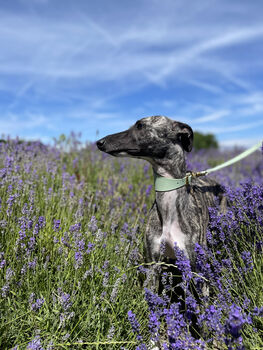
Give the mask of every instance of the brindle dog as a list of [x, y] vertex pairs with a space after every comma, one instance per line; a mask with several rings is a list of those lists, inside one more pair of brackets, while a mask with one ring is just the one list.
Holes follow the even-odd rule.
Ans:
[[[195, 258], [194, 249], [196, 243], [206, 245], [206, 231], [209, 220], [208, 208], [215, 205], [215, 197], [223, 198], [223, 188], [212, 179], [208, 177], [202, 178], [194, 178], [189, 185], [167, 192], [156, 192], [154, 202], [149, 214], [149, 218], [145, 234], [145, 246], [146, 260], [150, 262], [163, 260], [162, 254], [167, 258], [175, 259], [174, 247], [176, 243], [179, 248], [183, 250], [193, 266]], [[186, 176], [185, 152], [191, 152], [193, 141], [193, 130], [186, 124], [172, 120], [164, 116], [154, 116], [140, 119], [132, 127], [125, 131], [107, 136], [97, 141], [97, 145], [100, 150], [118, 157], [126, 156], [145, 159], [150, 162], [155, 173], [168, 178], [182, 178]], [[158, 276], [154, 273], [155, 277], [152, 283], [158, 285]]]

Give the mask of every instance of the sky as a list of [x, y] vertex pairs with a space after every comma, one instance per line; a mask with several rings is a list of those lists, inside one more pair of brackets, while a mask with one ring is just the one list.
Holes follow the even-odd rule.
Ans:
[[93, 141], [108, 134], [125, 130], [140, 118], [153, 115], [163, 115], [188, 124], [195, 130], [215, 135], [221, 146], [241, 146], [248, 147], [263, 139], [263, 0], [197, 0], [132, 0], [14, 0], [10, 1], [0, 0], [0, 134], [32, 140], [38, 139], [46, 143], [52, 143], [53, 138], [63, 133], [67, 135], [72, 131], [82, 133], [82, 141]]

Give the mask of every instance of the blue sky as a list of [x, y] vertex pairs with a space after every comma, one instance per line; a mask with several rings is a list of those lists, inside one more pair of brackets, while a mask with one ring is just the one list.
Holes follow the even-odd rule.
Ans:
[[263, 2], [242, 0], [200, 0], [196, 1], [160, 0], [20, 0], [5, 1], [1, 0], [0, 6], [0, 133], [28, 139], [40, 139], [46, 143], [63, 133], [82, 132], [82, 140], [95, 140], [97, 129], [100, 136], [124, 130], [133, 124], [139, 118], [152, 115], [164, 115], [189, 124], [196, 130], [214, 133], [222, 146], [241, 145], [247, 147], [263, 139]]

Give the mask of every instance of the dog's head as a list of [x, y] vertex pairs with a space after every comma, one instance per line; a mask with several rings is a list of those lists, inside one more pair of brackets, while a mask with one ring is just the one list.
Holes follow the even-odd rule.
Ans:
[[190, 126], [181, 122], [175, 121], [163, 116], [153, 116], [140, 119], [131, 127], [127, 130], [119, 133], [109, 135], [97, 141], [97, 146], [100, 150], [115, 156], [127, 156], [147, 159], [152, 158], [163, 158], [167, 155], [168, 151], [175, 147], [183, 150], [189, 152], [191, 151], [193, 142], [193, 132]]

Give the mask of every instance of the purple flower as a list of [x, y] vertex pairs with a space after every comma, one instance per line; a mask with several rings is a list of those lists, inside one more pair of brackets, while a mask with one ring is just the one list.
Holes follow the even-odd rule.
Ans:
[[75, 224], [71, 226], [70, 225], [69, 231], [73, 233], [74, 232], [79, 232], [81, 229], [81, 223], [76, 223], [78, 224]]
[[103, 283], [103, 287], [108, 287], [109, 279], [109, 273], [107, 270], [104, 274]]
[[141, 341], [142, 339], [142, 337], [140, 329], [140, 325], [136, 318], [135, 314], [130, 310], [128, 312], [128, 318], [133, 330], [133, 331], [136, 335], [138, 340]]
[[10, 285], [9, 284], [5, 284], [1, 289], [1, 295], [4, 297], [6, 297], [8, 294], [10, 290]]
[[36, 257], [33, 261], [29, 261], [28, 264], [28, 268], [34, 270], [35, 270], [37, 263], [37, 259]]
[[8, 207], [7, 210], [7, 215], [10, 216], [12, 212], [13, 205], [15, 201], [15, 200], [18, 196], [16, 193], [15, 195], [11, 195], [7, 200]]
[[77, 240], [76, 244], [79, 250], [82, 251], [85, 249], [85, 240], [83, 239], [79, 239], [81, 240]]
[[147, 350], [147, 348], [145, 344], [143, 343], [139, 345], [138, 345], [135, 350]]
[[37, 298], [35, 302], [31, 304], [31, 308], [33, 311], [37, 311], [41, 308], [45, 301], [45, 299], [43, 298]]
[[27, 349], [32, 350], [44, 350], [44, 349], [41, 344], [41, 338], [38, 336], [37, 336], [28, 344]]
[[109, 330], [107, 335], [107, 339], [110, 340], [112, 340], [114, 336], [115, 332], [115, 328], [114, 325], [112, 325]]
[[39, 228], [41, 228], [45, 227], [46, 221], [44, 216], [40, 216], [38, 220]]
[[119, 287], [120, 281], [121, 283], [121, 278], [119, 278], [115, 281], [111, 294], [110, 299], [111, 303], [114, 303], [116, 300], [118, 293]]
[[94, 216], [92, 216], [90, 221], [88, 225], [89, 228], [92, 233], [95, 233], [97, 230], [98, 229], [96, 217]]
[[168, 309], [164, 309], [164, 313], [166, 321], [167, 327], [167, 334], [169, 338], [169, 342], [173, 350], [174, 349], [180, 349], [176, 346], [178, 345], [176, 342], [183, 330], [185, 330], [187, 325], [183, 315], [180, 313], [179, 308], [179, 303], [175, 303], [177, 304], [171, 304], [170, 308]]
[[178, 247], [176, 243], [175, 244], [174, 249], [175, 253], [175, 257], [177, 268], [181, 271], [182, 275], [183, 282], [189, 283], [192, 277], [192, 273], [189, 259], [185, 256], [184, 252]]
[[219, 340], [223, 338], [222, 337], [224, 333], [224, 328], [222, 324], [222, 308], [220, 307], [216, 307], [215, 305], [211, 305], [206, 308], [204, 312], [199, 315], [197, 321], [200, 327], [204, 327], [205, 326], [208, 330], [210, 332], [214, 332]]
[[94, 248], [95, 246], [96, 245], [90, 242], [88, 242], [88, 250], [87, 248], [86, 252], [88, 255]]
[[70, 338], [70, 334], [68, 333], [66, 333], [63, 337], [62, 339], [65, 341], [69, 339]]
[[83, 253], [79, 251], [78, 251], [76, 252], [75, 253], [75, 262], [76, 260], [75, 268], [78, 269], [81, 265], [82, 267], [83, 261]]
[[263, 307], [257, 308], [259, 307], [255, 307], [253, 311], [253, 314], [254, 316], [263, 317]]
[[14, 272], [11, 268], [7, 268], [6, 273], [6, 281], [9, 282], [12, 278], [14, 274]]
[[248, 251], [244, 251], [241, 253], [241, 257], [243, 261], [245, 266], [244, 271], [247, 272], [253, 270], [253, 260], [250, 252]]
[[61, 302], [64, 309], [66, 310], [70, 308], [72, 304], [70, 300], [70, 295], [65, 293], [62, 293], [61, 298]]
[[197, 301], [196, 300], [193, 296], [194, 295], [189, 294], [185, 299], [186, 309], [186, 316], [188, 320], [191, 320], [193, 316], [194, 315], [199, 313]]
[[157, 309], [161, 306], [166, 306], [167, 302], [165, 299], [152, 292], [152, 291], [146, 288], [145, 289], [145, 298], [148, 304], [150, 311], [153, 311]]
[[58, 292], [60, 304], [61, 304], [63, 309], [65, 310], [63, 311], [67, 311], [72, 305], [70, 294], [65, 293], [60, 289], [62, 288], [58, 288]]
[[226, 338], [226, 343], [229, 344], [241, 337], [241, 330], [243, 326], [247, 321], [244, 317], [241, 312], [241, 308], [238, 306], [234, 304], [232, 304], [230, 308], [230, 310], [228, 318], [225, 325], [225, 329], [226, 335], [230, 335], [232, 339]]
[[149, 323], [148, 327], [150, 332], [152, 336], [152, 339], [156, 341], [158, 340], [158, 333], [160, 325], [160, 322], [158, 317], [156, 313], [152, 311], [150, 311]]
[[60, 226], [61, 221], [59, 220], [54, 220], [53, 223], [53, 228], [55, 232], [57, 232], [61, 229]]
[[109, 260], [105, 260], [103, 265], [102, 268], [103, 270], [104, 268], [104, 270], [108, 268], [109, 264]]
[[149, 185], [146, 190], [145, 195], [146, 193], [146, 197], [148, 197], [150, 194], [152, 189], [152, 185]]
[[2, 261], [1, 259], [0, 265], [0, 269], [4, 268], [5, 264], [6, 266], [6, 261], [4, 258]]

